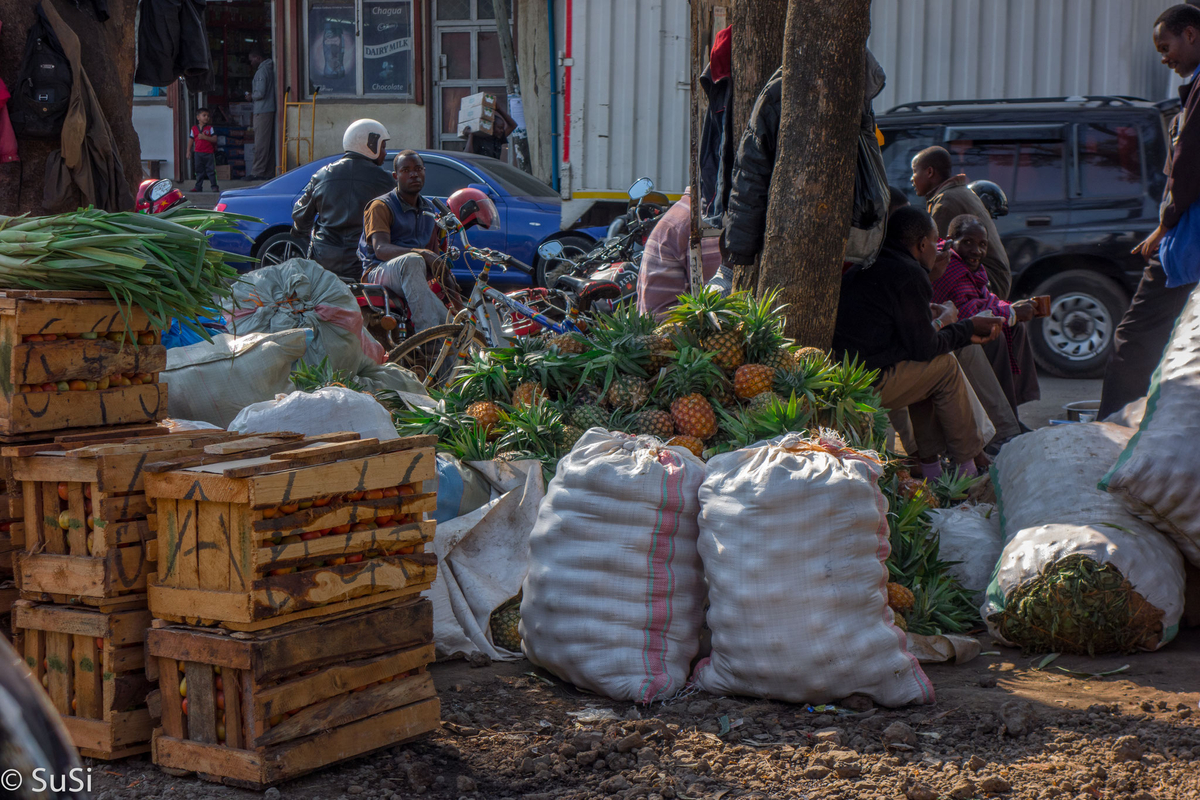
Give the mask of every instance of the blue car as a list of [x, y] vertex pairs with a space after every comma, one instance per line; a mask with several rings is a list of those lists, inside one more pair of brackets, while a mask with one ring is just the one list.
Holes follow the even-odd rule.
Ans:
[[[561, 200], [553, 188], [502, 161], [488, 157], [443, 151], [419, 151], [427, 169], [423, 195], [444, 200], [453, 192], [469, 186], [485, 191], [495, 202], [501, 223], [489, 230], [472, 229], [467, 232], [471, 245], [500, 251], [536, 268], [532, 280], [535, 285], [544, 285], [544, 264], [539, 263], [537, 247], [550, 239], [588, 251], [605, 235], [606, 229], [597, 228], [560, 231]], [[222, 191], [215, 209], [257, 217], [262, 223], [238, 223], [249, 238], [233, 234], [211, 234], [214, 247], [259, 259], [265, 265], [304, 255], [308, 243], [298, 243], [290, 234], [292, 208], [316, 170], [340, 158], [340, 154], [308, 163], [255, 187]], [[529, 286], [532, 278], [520, 270], [493, 271], [490, 282], [499, 289], [508, 290]], [[454, 274], [465, 287], [475, 280], [462, 257], [453, 266]], [[382, 168], [390, 175], [391, 163], [396, 151], [390, 150]], [[245, 269], [253, 269], [253, 262], [246, 262]]]

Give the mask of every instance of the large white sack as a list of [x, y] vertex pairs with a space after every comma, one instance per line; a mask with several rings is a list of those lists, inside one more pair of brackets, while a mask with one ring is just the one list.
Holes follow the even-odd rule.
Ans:
[[703, 573], [696, 549], [698, 502], [697, 492], [705, 472], [704, 462], [682, 447], [666, 447], [656, 439], [591, 428], [559, 464], [529, 538], [530, 554], [529, 571], [524, 583], [520, 629], [525, 655], [534, 663], [580, 687], [617, 699], [647, 703], [672, 697], [685, 687], [692, 660], [698, 652], [703, 616]]
[[212, 342], [201, 342], [168, 350], [166, 367], [160, 377], [168, 386], [168, 407], [171, 415], [178, 418], [202, 421], [225, 427], [248, 405], [273, 399], [277, 394], [289, 392], [292, 387], [290, 377], [294, 363], [305, 354], [308, 330], [291, 329], [273, 333], [253, 333], [242, 336], [226, 334], [215, 335]]
[[861, 692], [884, 706], [934, 702], [934, 688], [906, 647], [906, 639], [887, 604], [888, 506], [876, 482], [883, 468], [875, 461], [830, 441], [823, 445], [794, 433], [788, 435], [710, 459], [700, 493], [701, 504], [699, 549], [709, 590], [708, 626], [712, 629], [712, 655], [697, 666], [695, 681], [703, 689], [716, 695], [744, 695], [804, 703], [826, 703]]
[[939, 559], [949, 562], [958, 562], [949, 567], [949, 571], [965, 589], [973, 593], [975, 605], [981, 604], [1003, 546], [999, 514], [991, 504], [963, 505], [956, 507], [929, 511], [932, 531], [939, 536]]
[[1100, 564], [1111, 563], [1148, 602], [1163, 612], [1161, 640], [1144, 644], [1151, 648], [1167, 643], [1176, 633], [1184, 604], [1184, 562], [1177, 548], [1164, 535], [1133, 515], [1119, 499], [1097, 488], [1097, 482], [1135, 433], [1116, 424], [1096, 422], [1047, 427], [1018, 437], [1004, 447], [996, 461], [994, 474], [1005, 544], [980, 612], [994, 637], [1003, 641], [995, 616], [1004, 613], [1013, 591], [1059, 560], [1074, 555], [1083, 555]]
[[1138, 431], [1102, 482], [1101, 486], [1120, 498], [1138, 515], [1171, 537], [1192, 564], [1200, 566], [1200, 387], [1200, 293], [1193, 292], [1174, 329], [1171, 339], [1153, 376]]
[[342, 387], [325, 387], [311, 393], [297, 391], [273, 400], [253, 404], [243, 409], [229, 425], [228, 430], [240, 433], [260, 433], [286, 431], [312, 435], [349, 431], [358, 432], [364, 438], [376, 438], [382, 441], [399, 438], [389, 411], [371, 396]]
[[[496, 660], [515, 660], [522, 656], [500, 648], [491, 640], [490, 617], [497, 608], [518, 594], [527, 571], [530, 533], [537, 518], [539, 505], [545, 494], [541, 463], [535, 459], [515, 462], [470, 462], [475, 473], [486, 477], [496, 497], [478, 508], [444, 522], [439, 520], [432, 548], [438, 559], [438, 573], [431, 587], [422, 594], [432, 601], [434, 639], [438, 657], [465, 656], [481, 652]], [[439, 476], [443, 475], [442, 462], [439, 457]]]

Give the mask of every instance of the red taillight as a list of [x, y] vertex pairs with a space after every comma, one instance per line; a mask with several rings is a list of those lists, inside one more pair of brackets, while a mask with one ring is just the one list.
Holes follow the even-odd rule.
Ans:
[[222, 212], [226, 210], [227, 206], [225, 203], [218, 203], [213, 209], [218, 212]]

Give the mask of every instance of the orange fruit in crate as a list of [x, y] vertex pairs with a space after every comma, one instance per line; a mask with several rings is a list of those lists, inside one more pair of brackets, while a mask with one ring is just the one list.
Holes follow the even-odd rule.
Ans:
[[103, 638], [95, 638], [95, 645], [98, 650], [103, 650], [104, 646], [104, 642]]
[[375, 500], [382, 499], [384, 495], [383, 496], [382, 490], [377, 489], [365, 492], [364, 499], [369, 500]]
[[343, 565], [347, 563], [347, 559], [344, 557], [335, 557], [337, 558], [330, 559], [328, 563], [331, 566]]
[[299, 509], [307, 509], [313, 507], [313, 501], [309, 500], [304, 500], [306, 501], [301, 501], [297, 504]]
[[223, 691], [216, 691], [216, 704], [217, 708], [221, 710], [225, 709], [226, 700], [225, 699], [225, 695]]
[[23, 341], [28, 343], [29, 342], [40, 342], [44, 340], [42, 335], [32, 334], [24, 337]]
[[187, 716], [188, 713], [188, 700], [184, 699], [182, 702], [182, 713]]
[[224, 743], [226, 739], [226, 725], [222, 722], [216, 725], [216, 730], [217, 736], [219, 743]]
[[91, 484], [84, 484], [84, 495], [86, 499], [91, 499]]
[[346, 499], [352, 502], [356, 502], [362, 500], [364, 496], [364, 492], [353, 492], [346, 495]]
[[278, 513], [275, 509], [271, 508], [266, 508], [268, 509], [263, 509], [262, 514], [264, 519], [272, 519], [277, 517]]
[[59, 494], [60, 499], [64, 501], [68, 500], [68, 486], [66, 482], [59, 482], [57, 486], [58, 496]]
[[312, 505], [316, 507], [324, 507], [329, 505], [331, 501], [332, 497], [324, 497], [322, 498], [317, 498], [312, 501]]
[[72, 698], [71, 703], [71, 708], [72, 712], [77, 712], [78, 704], [77, 698]]
[[400, 492], [398, 487], [387, 487], [381, 490], [382, 496], [386, 498], [395, 497], [399, 496]]
[[352, 523], [346, 523], [332, 528], [332, 533], [337, 534], [346, 534], [350, 532], [352, 527]]
[[321, 531], [306, 531], [300, 534], [300, 540], [307, 541], [319, 538], [323, 535]]
[[393, 516], [389, 515], [389, 516], [376, 517], [375, 522], [378, 526], [382, 527], [390, 525], [393, 521]]
[[294, 513], [299, 510], [299, 504], [286, 504], [278, 507], [279, 513], [283, 515], [289, 515]]
[[87, 382], [82, 380], [73, 380], [69, 381], [69, 391], [87, 391]]
[[348, 564], [353, 563], [360, 563], [363, 559], [363, 553], [355, 553], [357, 554], [350, 555], [345, 558], [345, 562]]
[[187, 696], [187, 692], [186, 677], [181, 679], [179, 688], [180, 696], [186, 698]]
[[97, 389], [101, 390], [105, 390], [110, 388], [111, 382], [110, 378], [105, 377], [97, 381]]
[[413, 495], [417, 494], [415, 488], [411, 485], [403, 485], [398, 488], [398, 493], [402, 496]]
[[223, 689], [223, 679], [220, 675], [216, 675], [214, 682], [214, 688], [219, 691]]

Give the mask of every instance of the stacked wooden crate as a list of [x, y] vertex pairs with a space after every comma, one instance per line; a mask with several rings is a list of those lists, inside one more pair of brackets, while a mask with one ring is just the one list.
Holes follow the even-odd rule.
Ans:
[[162, 692], [153, 702], [161, 711], [162, 727], [154, 732], [153, 760], [163, 768], [196, 772], [208, 780], [260, 788], [425, 733], [438, 725], [439, 706], [426, 666], [433, 660], [431, 608], [419, 595], [435, 578], [437, 557], [424, 551], [433, 538], [435, 524], [423, 515], [436, 509], [436, 494], [421, 491], [423, 482], [437, 476], [432, 436], [385, 441], [367, 440], [318, 443], [266, 453], [230, 443], [225, 460], [181, 458], [150, 466], [145, 488], [156, 508], [158, 572], [148, 591], [154, 621], [146, 646]]

